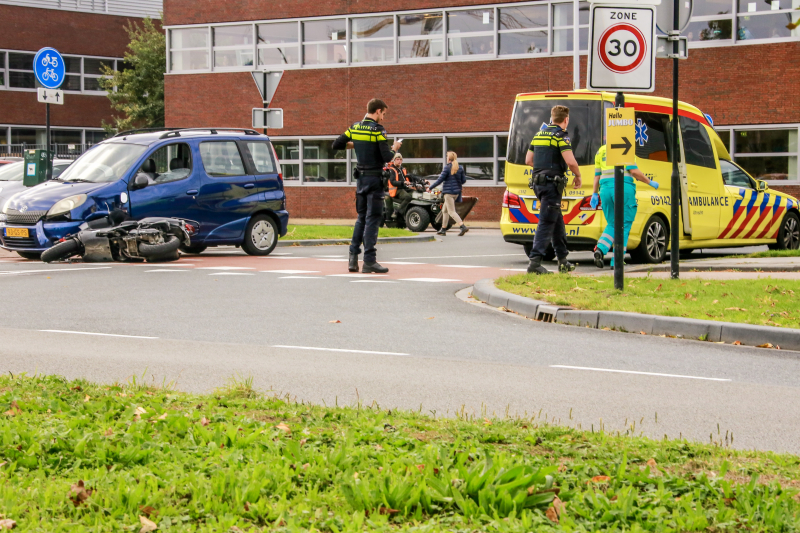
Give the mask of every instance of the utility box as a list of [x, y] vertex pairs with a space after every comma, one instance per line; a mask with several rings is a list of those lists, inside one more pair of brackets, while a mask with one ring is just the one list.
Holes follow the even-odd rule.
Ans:
[[24, 154], [24, 164], [25, 162], [23, 181], [23, 186], [30, 187], [40, 184], [47, 180], [48, 169], [52, 169], [52, 153], [46, 150], [26, 150]]

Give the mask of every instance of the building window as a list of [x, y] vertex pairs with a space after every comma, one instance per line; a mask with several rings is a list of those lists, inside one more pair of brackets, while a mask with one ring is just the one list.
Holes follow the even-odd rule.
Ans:
[[[553, 52], [572, 52], [574, 49], [574, 20], [573, 5], [570, 1], [569, 3], [552, 4]], [[589, 2], [579, 2], [579, 19], [578, 23], [579, 33], [579, 50], [583, 51], [588, 49], [589, 27], [590, 17]]]
[[33, 59], [36, 54], [28, 53], [8, 53], [8, 59], [9, 81], [8, 86], [11, 88], [18, 88], [35, 89], [36, 85], [33, 69]]
[[253, 27], [250, 25], [242, 25], [240, 26], [227, 26], [217, 27], [213, 29], [213, 44], [214, 68], [253, 66]]
[[299, 140], [294, 140], [290, 141], [271, 141], [276, 152], [278, 159], [281, 164], [281, 171], [284, 180], [300, 181], [300, 145]]
[[304, 64], [315, 65], [345, 64], [347, 60], [347, 54], [346, 45], [347, 41], [346, 18], [303, 22], [303, 56]]
[[303, 140], [303, 178], [304, 182], [316, 183], [323, 182], [344, 183], [348, 181], [347, 168], [347, 150], [332, 150], [333, 139], [325, 139], [323, 140]]
[[475, 10], [451, 11], [447, 13], [448, 56], [493, 56], [495, 52], [494, 44], [494, 8]]
[[[103, 78], [102, 65], [108, 65], [112, 70], [123, 63], [112, 58], [105, 58], [74, 56], [64, 55], [65, 77], [60, 88], [67, 92], [80, 93], [105, 93], [100, 84], [100, 79]], [[23, 52], [0, 51], [0, 88], [35, 90], [37, 86], [33, 69], [33, 59], [36, 54]]]
[[499, 8], [499, 55], [518, 55], [545, 54], [549, 51], [548, 40], [548, 6], [544, 4], [519, 7]]
[[437, 58], [442, 57], [444, 52], [443, 26], [443, 12], [430, 12], [401, 15], [398, 16], [398, 28], [399, 54], [400, 60], [415, 60]]
[[[5, 88], [6, 72], [6, 52], [0, 52], [0, 88]], [[1, 139], [4, 140], [6, 139]]]
[[798, 181], [798, 128], [791, 129], [780, 129], [764, 130], [752, 129], [742, 130], [734, 129], [732, 133], [734, 160], [755, 178], [771, 181]]
[[115, 61], [89, 58], [84, 58], [83, 63], [83, 91], [105, 92], [100, 85], [100, 81], [103, 76], [103, 67], [106, 66], [113, 69], [115, 66]]
[[478, 137], [463, 137], [449, 136], [446, 138], [447, 144], [447, 151], [452, 151], [456, 153], [458, 157], [459, 164], [464, 167], [468, 180], [494, 181], [494, 136]]
[[299, 36], [299, 24], [295, 22], [283, 23], [261, 24], [257, 26], [258, 38], [258, 60], [259, 66], [291, 65], [299, 65], [300, 59]]
[[182, 71], [205, 70], [209, 69], [209, 31], [207, 27], [202, 27], [187, 29], [178, 29], [170, 31], [170, 62], [171, 70], [176, 71]]
[[394, 62], [395, 56], [395, 41], [394, 16], [387, 15], [375, 17], [361, 17], [351, 19], [351, 37], [352, 63], [379, 63]]
[[800, 14], [797, 10], [800, 5], [796, 0], [708, 0], [694, 3], [692, 20], [684, 33], [692, 43], [715, 42], [727, 44], [755, 41], [796, 39], [800, 34], [797, 24], [800, 19]]

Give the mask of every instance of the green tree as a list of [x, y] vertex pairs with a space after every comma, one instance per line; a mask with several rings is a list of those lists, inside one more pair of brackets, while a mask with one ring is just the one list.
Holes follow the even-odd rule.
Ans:
[[164, 91], [164, 76], [166, 69], [166, 45], [164, 32], [149, 18], [144, 18], [141, 26], [131, 23], [125, 28], [130, 40], [125, 56], [125, 69], [116, 70], [104, 65], [103, 74], [107, 77], [100, 80], [101, 87], [106, 90], [112, 107], [120, 116], [113, 116], [113, 123], [102, 125], [108, 130], [122, 131], [137, 128], [164, 126], [165, 120]]

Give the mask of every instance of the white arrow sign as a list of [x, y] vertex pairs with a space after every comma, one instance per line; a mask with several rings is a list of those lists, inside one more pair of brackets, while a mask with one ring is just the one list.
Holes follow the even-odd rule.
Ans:
[[63, 90], [57, 89], [48, 89], [39, 87], [37, 91], [38, 98], [38, 102], [51, 104], [64, 105], [64, 94]]
[[587, 88], [594, 90], [645, 92], [653, 92], [655, 88], [655, 8], [651, 6], [614, 6], [593, 4], [591, 15], [591, 51], [589, 58]]

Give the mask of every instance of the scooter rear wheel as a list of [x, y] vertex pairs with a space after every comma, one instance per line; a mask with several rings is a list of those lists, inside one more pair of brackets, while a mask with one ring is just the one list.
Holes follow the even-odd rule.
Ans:
[[139, 244], [139, 254], [143, 257], [147, 258], [156, 257], [167, 256], [177, 251], [181, 243], [179, 238], [173, 235], [168, 235], [167, 240], [163, 243], [151, 245], [144, 243]]
[[49, 263], [66, 259], [79, 253], [80, 243], [74, 239], [68, 239], [67, 241], [61, 242], [46, 250], [41, 255], [41, 260], [46, 263]]

